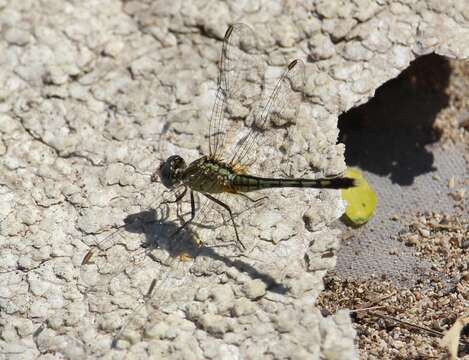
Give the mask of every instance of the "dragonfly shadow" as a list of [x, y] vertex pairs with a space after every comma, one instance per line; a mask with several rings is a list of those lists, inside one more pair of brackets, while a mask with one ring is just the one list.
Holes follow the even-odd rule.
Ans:
[[253, 279], [258, 279], [265, 283], [269, 291], [280, 294], [285, 294], [289, 291], [288, 287], [284, 284], [277, 282], [273, 277], [266, 273], [261, 272], [249, 264], [239, 259], [232, 259], [228, 257], [220, 255], [215, 251], [213, 247], [202, 246], [200, 251], [199, 256], [206, 256], [211, 258], [215, 260], [221, 261], [227, 266], [236, 268], [239, 271], [247, 274]]
[[197, 237], [190, 227], [186, 227], [181, 231], [179, 231], [180, 226], [173, 221], [168, 220], [168, 213], [164, 207], [161, 206], [157, 209], [152, 209], [129, 215], [124, 220], [124, 227], [127, 232], [142, 234], [146, 237], [142, 245], [148, 251], [146, 255], [153, 259], [151, 251], [158, 248], [163, 249], [168, 253], [171, 258], [186, 256], [194, 258], [201, 256], [208, 257], [214, 260], [223, 262], [226, 266], [236, 268], [237, 270], [246, 274], [253, 279], [258, 279], [262, 281], [266, 284], [268, 290], [275, 293], [284, 294], [288, 292], [288, 287], [277, 281], [271, 276], [258, 270], [247, 262], [220, 254], [215, 250], [219, 247], [228, 245], [210, 246], [202, 245], [197, 244]]
[[151, 209], [128, 215], [124, 220], [124, 227], [127, 232], [146, 235], [142, 247], [150, 251], [157, 248], [166, 250], [171, 257], [175, 257], [185, 253], [191, 256], [196, 252], [196, 246], [191, 237], [185, 236], [178, 236], [177, 242], [173, 241], [174, 235], [178, 230], [180, 226], [174, 222], [168, 219], [167, 211], [159, 209]]

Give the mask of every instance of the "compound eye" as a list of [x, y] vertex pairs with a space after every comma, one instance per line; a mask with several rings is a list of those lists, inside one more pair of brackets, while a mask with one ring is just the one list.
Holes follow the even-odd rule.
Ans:
[[175, 162], [176, 167], [180, 167], [182, 165], [183, 161], [184, 160], [180, 157], [178, 157], [174, 159], [174, 164]]

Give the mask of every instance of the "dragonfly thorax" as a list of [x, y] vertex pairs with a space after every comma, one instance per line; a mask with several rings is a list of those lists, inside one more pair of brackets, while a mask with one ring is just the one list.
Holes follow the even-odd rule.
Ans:
[[183, 158], [177, 155], [173, 155], [168, 158], [160, 165], [158, 170], [152, 175], [151, 180], [153, 183], [159, 178], [165, 187], [172, 188], [177, 185], [181, 182], [181, 177], [183, 173], [187, 166]]

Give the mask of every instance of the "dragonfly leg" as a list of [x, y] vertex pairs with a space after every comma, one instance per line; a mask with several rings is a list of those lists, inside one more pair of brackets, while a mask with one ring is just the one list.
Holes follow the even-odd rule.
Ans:
[[234, 228], [237, 241], [241, 246], [244, 251], [246, 248], [242, 242], [241, 241], [239, 237], [236, 224], [233, 216], [232, 211], [229, 206], [218, 199], [206, 193], [201, 193], [210, 200], [213, 201], [227, 210], [229, 214]]
[[166, 200], [161, 203], [161, 205], [166, 204], [171, 204], [175, 203], [177, 204], [176, 213], [177, 218], [182, 222], [184, 222], [181, 212], [181, 207], [180, 203], [182, 199], [186, 194], [188, 189], [187, 186], [183, 186], [183, 191], [179, 194], [177, 194], [175, 199], [173, 200]]
[[175, 200], [167, 200], [162, 202], [162, 204], [167, 204], [178, 203], [186, 194], [188, 189], [187, 186], [184, 186], [184, 188], [182, 192], [176, 196]]
[[[192, 189], [190, 192], [191, 210], [191, 215], [190, 219], [186, 221], [174, 232], [173, 236], [177, 234], [193, 221], [193, 220], [195, 217], [195, 212], [196, 212], [194, 196]], [[187, 191], [187, 187], [186, 186], [185, 192]]]

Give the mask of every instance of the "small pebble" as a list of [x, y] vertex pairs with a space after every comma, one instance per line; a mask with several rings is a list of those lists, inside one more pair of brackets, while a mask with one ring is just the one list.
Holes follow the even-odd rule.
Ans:
[[418, 240], [419, 238], [417, 234], [412, 234], [412, 235], [408, 237], [405, 241], [405, 244], [408, 246], [413, 246], [417, 244], [418, 244]]
[[204, 314], [199, 321], [202, 328], [211, 334], [218, 334], [216, 335], [224, 334], [228, 329], [228, 324], [225, 318], [221, 317], [223, 316], [208, 314]]
[[449, 189], [453, 189], [455, 186], [455, 177], [453, 176], [449, 179], [448, 183], [448, 187]]
[[419, 231], [419, 233], [423, 236], [428, 238], [430, 236], [430, 232], [429, 230], [420, 228]]
[[244, 284], [243, 289], [243, 291], [247, 298], [254, 300], [259, 298], [266, 294], [266, 284], [259, 279], [255, 279]]

